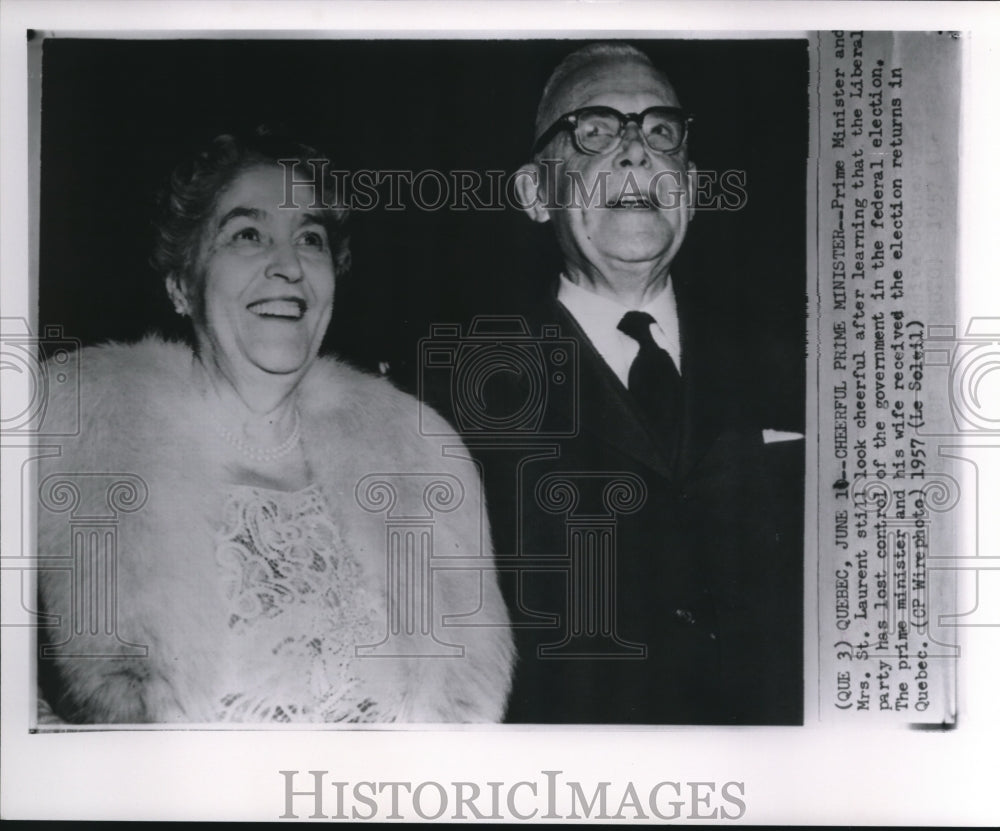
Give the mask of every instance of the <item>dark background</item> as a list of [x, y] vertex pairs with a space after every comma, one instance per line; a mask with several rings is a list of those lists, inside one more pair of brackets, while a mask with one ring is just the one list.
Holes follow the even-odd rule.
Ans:
[[[43, 43], [41, 180], [40, 325], [61, 324], [65, 334], [89, 343], [134, 339], [154, 328], [171, 332], [174, 314], [150, 265], [152, 194], [178, 158], [218, 134], [278, 122], [329, 151], [339, 169], [515, 171], [529, 156], [535, 111], [545, 79], [562, 57], [587, 40], [366, 41], [262, 40], [51, 40]], [[697, 116], [690, 139], [692, 159], [701, 170], [746, 170], [748, 201], [741, 211], [699, 211], [671, 273], [689, 284], [692, 297], [719, 327], [720, 341], [747, 354], [766, 424], [801, 431], [804, 422], [806, 175], [808, 144], [808, 58], [806, 41], [630, 41], [669, 74], [684, 106]], [[432, 322], [465, 322], [473, 314], [514, 313], [552, 281], [560, 265], [548, 226], [537, 226], [512, 206], [498, 211], [424, 211], [411, 208], [396, 212], [379, 209], [355, 214], [352, 232], [353, 271], [338, 283], [333, 323], [325, 346], [368, 368], [388, 360], [400, 385], [414, 384], [418, 339], [427, 335]]]

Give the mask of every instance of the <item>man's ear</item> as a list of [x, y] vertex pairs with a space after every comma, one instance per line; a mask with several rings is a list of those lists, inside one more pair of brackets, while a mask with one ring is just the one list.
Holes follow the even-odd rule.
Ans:
[[687, 161], [687, 179], [688, 219], [689, 222], [694, 219], [696, 208], [697, 186], [697, 168], [693, 162]]
[[166, 278], [165, 283], [167, 292], [177, 314], [184, 316], [190, 316], [190, 305], [188, 301], [186, 293], [180, 281], [175, 274], [171, 273]]
[[533, 221], [541, 223], [547, 222], [550, 217], [546, 205], [546, 188], [543, 179], [543, 172], [538, 164], [531, 162], [520, 167], [514, 174], [514, 188], [519, 205]]

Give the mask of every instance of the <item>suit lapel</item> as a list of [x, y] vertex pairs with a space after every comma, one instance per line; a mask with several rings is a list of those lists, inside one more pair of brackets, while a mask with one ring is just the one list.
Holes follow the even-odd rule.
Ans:
[[679, 478], [688, 475], [709, 450], [722, 431], [728, 412], [739, 409], [740, 402], [719, 394], [718, 387], [720, 370], [704, 338], [710, 327], [700, 324], [681, 287], [676, 287], [683, 358], [684, 419], [683, 438], [678, 456], [677, 470]]

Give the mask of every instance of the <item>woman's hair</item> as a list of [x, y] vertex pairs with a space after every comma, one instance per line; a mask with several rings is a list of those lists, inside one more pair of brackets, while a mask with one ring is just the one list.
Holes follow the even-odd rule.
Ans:
[[317, 198], [323, 206], [319, 212], [329, 240], [336, 274], [341, 278], [350, 268], [349, 238], [346, 227], [348, 216], [347, 195], [342, 192], [343, 176], [338, 183], [331, 174], [333, 167], [329, 158], [318, 150], [265, 127], [260, 127], [249, 135], [221, 135], [212, 140], [209, 146], [185, 159], [177, 165], [157, 197], [158, 218], [154, 222], [155, 236], [151, 264], [165, 278], [172, 279], [187, 291], [194, 288], [194, 269], [205, 224], [211, 216], [223, 191], [244, 171], [257, 166], [284, 163], [289, 177], [297, 186], [286, 199], [305, 198], [300, 182], [315, 183]]

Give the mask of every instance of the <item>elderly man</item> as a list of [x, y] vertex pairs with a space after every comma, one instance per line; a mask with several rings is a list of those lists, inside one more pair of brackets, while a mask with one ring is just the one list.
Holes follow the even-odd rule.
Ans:
[[640, 51], [622, 44], [594, 44], [572, 53], [558, 66], [544, 89], [536, 120], [534, 156], [516, 175], [517, 194], [530, 219], [552, 226], [565, 263], [552, 299], [524, 316], [542, 349], [545, 384], [525, 372], [494, 372], [477, 400], [497, 425], [516, 425], [521, 404], [535, 402], [540, 416], [528, 435], [516, 429], [492, 441], [467, 440], [484, 473], [488, 506], [519, 653], [507, 720], [534, 723], [799, 723], [802, 711], [802, 442], [767, 442], [776, 435], [752, 422], [732, 372], [739, 372], [738, 356], [719, 361], [716, 340], [726, 322], [690, 305], [670, 271], [694, 215], [694, 166], [687, 156], [689, 119], [668, 79]]

